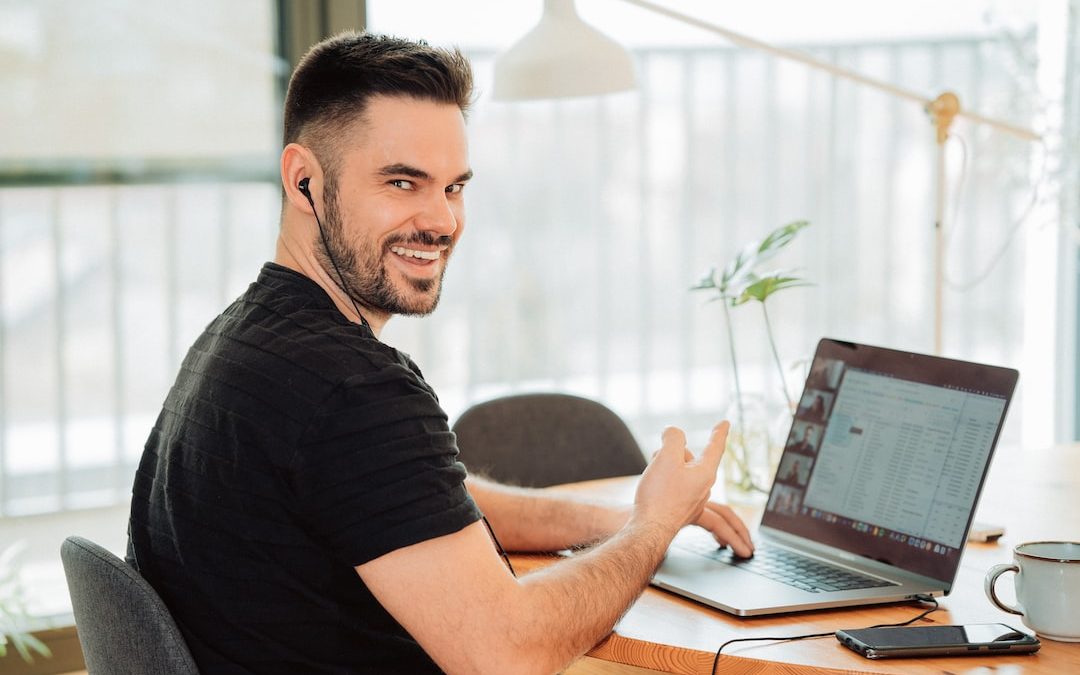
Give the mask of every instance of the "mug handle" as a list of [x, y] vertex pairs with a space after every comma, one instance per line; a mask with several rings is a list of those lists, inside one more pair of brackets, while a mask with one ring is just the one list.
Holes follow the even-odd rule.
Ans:
[[1003, 573], [1008, 572], [1019, 573], [1019, 567], [1014, 564], [999, 564], [994, 566], [988, 571], [984, 580], [984, 591], [993, 604], [1002, 610], [1012, 614], [1023, 615], [1023, 613], [1020, 609], [1002, 602], [998, 597], [996, 593], [995, 586], [996, 581]]

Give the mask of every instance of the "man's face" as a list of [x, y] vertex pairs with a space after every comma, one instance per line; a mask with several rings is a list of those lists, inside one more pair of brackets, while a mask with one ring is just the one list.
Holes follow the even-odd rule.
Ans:
[[326, 270], [336, 278], [335, 262], [354, 301], [370, 309], [385, 314], [422, 315], [432, 312], [438, 303], [447, 261], [464, 227], [463, 189], [470, 176], [464, 119], [457, 106], [409, 98], [377, 96], [369, 101], [364, 123], [354, 124], [340, 140], [341, 159], [335, 176], [326, 175], [324, 191], [327, 245], [334, 261], [327, 259], [321, 241], [315, 244]]

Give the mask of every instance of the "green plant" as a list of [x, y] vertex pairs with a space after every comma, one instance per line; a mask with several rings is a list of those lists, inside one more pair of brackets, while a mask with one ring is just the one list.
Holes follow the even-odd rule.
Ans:
[[11, 644], [24, 661], [32, 663], [34, 659], [32, 651], [47, 658], [52, 655], [47, 646], [24, 629], [29, 619], [27, 612], [23, 588], [20, 582], [16, 560], [23, 547], [18, 541], [0, 553], [0, 659], [8, 654], [8, 644]]
[[[755, 300], [760, 304], [774, 362], [779, 372], [782, 394], [789, 408], [793, 411], [794, 405], [786, 385], [786, 380], [776, 344], [765, 300], [775, 293], [786, 288], [809, 285], [807, 281], [795, 275], [792, 270], [775, 270], [764, 273], [759, 272], [759, 267], [792, 241], [801, 230], [809, 225], [809, 221], [795, 221], [775, 229], [762, 239], [751, 243], [739, 251], [720, 272], [714, 265], [690, 290], [715, 291], [716, 295], [709, 301], [720, 301], [723, 308], [735, 389], [737, 421], [740, 430], [745, 430], [745, 416], [743, 394], [738, 367], [731, 309]], [[737, 452], [732, 456], [746, 478], [744, 488], [765, 491], [751, 480], [746, 457]]]

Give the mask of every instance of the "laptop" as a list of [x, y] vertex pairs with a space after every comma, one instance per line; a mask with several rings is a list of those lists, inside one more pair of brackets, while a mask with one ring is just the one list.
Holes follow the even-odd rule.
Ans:
[[747, 616], [903, 601], [919, 595], [947, 596], [953, 585], [975, 509], [1018, 377], [1015, 370], [822, 338], [817, 348], [765, 507], [752, 559], [738, 559], [701, 528], [684, 528], [675, 539], [651, 584], [736, 615]]

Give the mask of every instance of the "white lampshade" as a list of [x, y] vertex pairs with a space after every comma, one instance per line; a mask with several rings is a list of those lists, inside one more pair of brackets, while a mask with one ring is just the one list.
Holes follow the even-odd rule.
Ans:
[[629, 53], [619, 44], [585, 23], [577, 14], [573, 0], [545, 0], [543, 15], [539, 24], [508, 50], [498, 56], [495, 63], [493, 97], [503, 101], [595, 95], [633, 89], [636, 85], [633, 63]]

